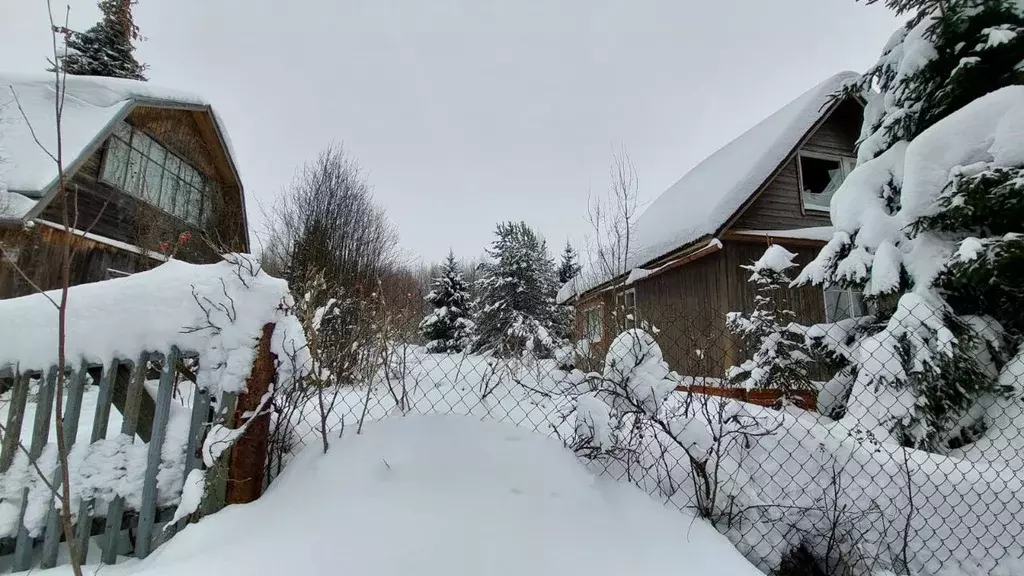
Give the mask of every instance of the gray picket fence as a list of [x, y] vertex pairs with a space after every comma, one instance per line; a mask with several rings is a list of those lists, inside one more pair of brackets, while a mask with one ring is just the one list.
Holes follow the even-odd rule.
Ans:
[[[77, 438], [82, 411], [84, 391], [89, 382], [98, 387], [89, 442], [93, 444], [106, 439], [112, 407], [122, 414], [121, 433], [148, 443], [144, 481], [139, 510], [127, 510], [124, 498], [117, 495], [109, 504], [105, 516], [97, 517], [93, 501], [82, 501], [78, 506], [74, 537], [78, 559], [95, 563], [97, 559], [88, 557], [90, 540], [99, 543], [101, 563], [112, 564], [128, 547], [135, 557], [144, 558], [185, 524], [188, 519], [182, 519], [173, 526], [165, 526], [175, 511], [173, 507], [158, 510], [157, 483], [175, 388], [182, 379], [195, 381], [194, 372], [186, 364], [199, 355], [172, 348], [165, 352], [143, 352], [137, 359], [114, 358], [106, 367], [83, 362], [65, 378], [63, 422], [67, 450], [86, 438]], [[32, 462], [38, 461], [49, 442], [59, 370], [54, 366], [45, 371], [7, 370], [6, 378], [0, 373], [0, 386], [10, 391], [10, 404], [0, 449], [0, 476], [10, 469], [20, 451]], [[30, 492], [28, 486], [21, 491], [18, 535], [0, 540], [0, 558], [13, 555], [12, 571], [57, 566], [60, 545], [64, 539], [60, 512], [53, 497], [42, 533], [32, 536], [24, 521]], [[204, 435], [214, 421], [231, 425], [238, 397], [226, 393], [214, 410], [209, 393], [194, 386], [183, 476], [203, 465], [200, 452]], [[227, 473], [207, 474], [215, 479], [207, 488], [202, 512], [212, 512], [224, 505]], [[39, 386], [30, 438], [21, 438], [30, 387], [37, 381]], [[59, 462], [48, 483], [59, 492], [62, 477]], [[155, 397], [146, 388], [146, 381], [159, 378], [159, 385]]]

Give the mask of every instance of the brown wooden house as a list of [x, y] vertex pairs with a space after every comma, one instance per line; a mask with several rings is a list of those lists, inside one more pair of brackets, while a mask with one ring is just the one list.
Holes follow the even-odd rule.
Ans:
[[[153, 267], [173, 253], [174, 258], [200, 263], [213, 261], [224, 251], [249, 251], [244, 193], [224, 128], [208, 102], [196, 96], [135, 81], [96, 77], [67, 77], [61, 99], [57, 96], [52, 75], [0, 75], [0, 248], [0, 299], [59, 287], [62, 246], [72, 242], [71, 281], [72, 285], [126, 275]], [[64, 169], [63, 195], [57, 164], [57, 134], [55, 102], [62, 101], [60, 158]], [[69, 237], [64, 226], [74, 229]]]
[[[558, 299], [575, 303], [578, 334], [591, 342], [592, 358], [599, 359], [620, 330], [642, 325], [654, 333], [671, 368], [685, 376], [721, 377], [727, 368], [744, 360], [739, 341], [726, 329], [726, 313], [753, 310], [755, 292], [743, 267], [758, 259], [770, 243], [779, 244], [797, 254], [796, 263], [807, 264], [833, 234], [828, 210], [830, 197], [855, 164], [855, 149], [863, 114], [862, 103], [854, 99], [836, 100], [832, 96], [854, 73], [840, 73], [817, 85], [700, 163], [654, 201], [636, 222], [628, 274], [575, 280], [563, 287]], [[782, 296], [801, 324], [817, 323], [862, 313], [858, 294], [809, 287], [785, 290]]]

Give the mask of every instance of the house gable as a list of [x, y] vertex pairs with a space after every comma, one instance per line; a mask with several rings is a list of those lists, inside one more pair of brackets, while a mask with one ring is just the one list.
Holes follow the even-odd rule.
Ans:
[[801, 151], [831, 156], [856, 158], [855, 149], [863, 114], [863, 106], [855, 99], [848, 99], [832, 106], [830, 112], [806, 135], [773, 176], [761, 186], [748, 203], [732, 217], [723, 230], [786, 230], [831, 225], [830, 217], [826, 211], [805, 210], [801, 198], [801, 176], [798, 156]]
[[[128, 243], [146, 250], [156, 250], [162, 242], [173, 241], [183, 232], [204, 233], [228, 250], [247, 251], [248, 243], [242, 187], [230, 159], [230, 155], [217, 130], [212, 114], [207, 107], [177, 107], [149, 105], [133, 105], [123, 117], [124, 121], [148, 135], [202, 173], [217, 185], [218, 194], [213, 198], [214, 220], [201, 229], [182, 220], [107, 183], [102, 177], [103, 163], [110, 144], [114, 127], [121, 119], [110, 125], [104, 133], [98, 135], [95, 145], [86, 150], [84, 155], [68, 167], [67, 185], [76, 192], [76, 205], [69, 208], [69, 219], [77, 228], [120, 242]], [[57, 198], [60, 187], [54, 184], [25, 216], [25, 220], [36, 218], [58, 223], [63, 222], [62, 206]], [[198, 259], [207, 260], [216, 255], [209, 254]]]

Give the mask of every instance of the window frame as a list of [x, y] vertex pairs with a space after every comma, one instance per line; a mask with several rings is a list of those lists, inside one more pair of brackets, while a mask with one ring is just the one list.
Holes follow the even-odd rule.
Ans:
[[[600, 343], [604, 338], [604, 316], [602, 307], [599, 305], [584, 309], [585, 331], [587, 341], [591, 343]], [[596, 339], [592, 333], [592, 327], [591, 318], [596, 318], [596, 330], [597, 334]]]
[[[826, 323], [835, 323], [843, 320], [860, 318], [869, 314], [868, 307], [864, 300], [863, 292], [852, 288], [845, 288], [834, 286], [823, 288], [824, 314]], [[845, 293], [848, 297], [850, 304], [849, 310], [850, 314], [843, 318], [835, 318], [835, 313], [830, 309], [828, 294], [831, 292]]]
[[[216, 181], [197, 167], [191, 161], [164, 144], [152, 134], [125, 121], [121, 121], [109, 135], [104, 145], [99, 170], [99, 181], [153, 208], [190, 226], [203, 228], [213, 220], [214, 203], [211, 194], [215, 194], [220, 187]], [[132, 158], [137, 155], [141, 159], [139, 172], [135, 178], [146, 183], [149, 165], [156, 165], [160, 167], [161, 175], [161, 184], [155, 193], [142, 190], [135, 192], [129, 182], [132, 178], [131, 169]], [[165, 188], [164, 183], [170, 170], [168, 166], [170, 157], [177, 161], [178, 170], [174, 177], [179, 183], [175, 190], [173, 209], [177, 209], [182, 195], [186, 197], [186, 206], [180, 215], [165, 209], [163, 195]], [[121, 183], [107, 178], [108, 159], [114, 153], [112, 144], [114, 140], [127, 147], [124, 172]], [[150, 155], [149, 150], [143, 152], [134, 146], [136, 133], [147, 139], [150, 146], [156, 145], [164, 151], [164, 161], [160, 164]], [[186, 180], [182, 176], [185, 166], [193, 172], [190, 176], [198, 175], [200, 179], [198, 187], [191, 179]], [[190, 202], [192, 195], [199, 193], [199, 199], [195, 206]], [[198, 208], [194, 220], [190, 218], [192, 210]], [[123, 136], [126, 127], [128, 139]]]
[[806, 202], [806, 197], [804, 193], [804, 179], [803, 158], [830, 161], [834, 161], [839, 164], [842, 174], [843, 182], [856, 167], [856, 157], [802, 150], [798, 150], [796, 157], [797, 163], [798, 189], [797, 191], [800, 199], [801, 209], [805, 214], [809, 212], [816, 213], [829, 213], [830, 208], [826, 206], [810, 205]]
[[[622, 319], [623, 327], [630, 328], [634, 328], [638, 325], [636, 288], [629, 288], [629, 289], [621, 291], [616, 294], [616, 306], [617, 312], [621, 311], [623, 315]], [[630, 298], [633, 302], [630, 304]]]

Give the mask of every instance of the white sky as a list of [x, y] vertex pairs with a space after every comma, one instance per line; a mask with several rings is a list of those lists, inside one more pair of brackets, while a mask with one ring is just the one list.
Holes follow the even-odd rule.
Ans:
[[[637, 167], [643, 200], [653, 199], [700, 160], [820, 80], [842, 69], [861, 71], [873, 63], [899, 21], [882, 7], [845, 0], [318, 0], [140, 0], [135, 17], [148, 40], [139, 46], [138, 58], [151, 65], [150, 81], [204, 94], [224, 118], [236, 149], [254, 227], [261, 221], [258, 203], [269, 203], [290, 180], [297, 166], [332, 141], [342, 142], [369, 171], [376, 197], [399, 227], [403, 248], [427, 260], [439, 260], [450, 247], [466, 258], [478, 255], [489, 242], [495, 222], [522, 219], [545, 233], [554, 253], [568, 237], [578, 242], [589, 231], [584, 217], [588, 195], [606, 190], [612, 151], [625, 146]], [[44, 0], [0, 0], [0, 68], [11, 71], [41, 71], [50, 48]], [[71, 28], [86, 29], [99, 16], [93, 0], [71, 0]]]

